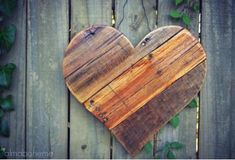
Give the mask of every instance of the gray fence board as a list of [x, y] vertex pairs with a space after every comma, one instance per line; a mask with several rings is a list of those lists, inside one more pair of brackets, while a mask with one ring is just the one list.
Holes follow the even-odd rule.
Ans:
[[[139, 41], [148, 33], [155, 28], [156, 22], [156, 11], [155, 13], [156, 5], [156, 1], [154, 0], [147, 0], [149, 1], [141, 0], [135, 0], [137, 1], [129, 0], [116, 0], [115, 5], [116, 24], [116, 28], [123, 32], [132, 43], [135, 47]], [[119, 142], [114, 138], [113, 141], [113, 158], [130, 158], [130, 156], [125, 150]], [[134, 158], [151, 158], [153, 154], [149, 154], [143, 151], [138, 155]], [[145, 9], [145, 14], [144, 12]]]
[[40, 1], [28, 0], [28, 24], [27, 67], [27, 113], [26, 117], [27, 123], [26, 130], [27, 152], [33, 153], [32, 157], [29, 154], [28, 158], [63, 158], [67, 158], [67, 136], [68, 138], [67, 129], [67, 90], [64, 84], [63, 76], [61, 67], [61, 63], [63, 58], [63, 52], [68, 42], [68, 5], [67, 1], [61, 0]]
[[200, 158], [235, 158], [235, 126], [234, 122], [235, 118], [235, 98], [234, 100], [235, 92], [234, 88], [235, 86], [235, 57], [234, 53], [235, 47], [235, 4], [233, 0], [222, 1], [216, 0], [211, 1], [205, 0], [202, 3], [202, 43], [208, 55], [207, 65], [208, 69], [206, 83], [201, 93], [201, 101], [200, 124], [200, 137], [199, 154]]
[[[84, 108], [84, 106], [77, 102], [71, 94], [70, 111], [70, 158], [110, 158], [110, 132], [105, 128], [103, 124], [99, 121], [90, 113]], [[71, 35], [74, 35], [82, 29], [88, 26], [98, 24], [107, 25], [111, 25], [112, 15], [112, 0], [71, 0]]]
[[[176, 152], [176, 157], [179, 158], [196, 158], [196, 120], [197, 122], [196, 115], [196, 109], [192, 109], [186, 108], [180, 113], [180, 123], [179, 127], [175, 129], [172, 127], [168, 125], [166, 125], [163, 129], [162, 133], [158, 134], [157, 138], [156, 147], [156, 151], [160, 149], [167, 141], [170, 142], [177, 141], [184, 144], [185, 148], [180, 150]], [[180, 21], [174, 20], [169, 16], [170, 11], [177, 8], [174, 4], [174, 1], [170, 0], [158, 0], [158, 27], [168, 25], [180, 25], [185, 27]], [[198, 31], [199, 23], [198, 25], [199, 18], [199, 14], [197, 13], [192, 13], [192, 21], [190, 27], [189, 25], [189, 29], [194, 35], [194, 36], [198, 37]]]

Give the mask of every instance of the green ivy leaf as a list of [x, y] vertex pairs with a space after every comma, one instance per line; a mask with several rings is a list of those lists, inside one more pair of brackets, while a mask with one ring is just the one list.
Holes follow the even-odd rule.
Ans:
[[177, 6], [183, 2], [183, 0], [175, 0], [175, 5]]
[[0, 108], [0, 119], [2, 119], [4, 115], [4, 111]]
[[16, 8], [17, 2], [16, 0], [0, 0], [0, 14], [4, 16], [9, 16], [7, 17], [11, 16]]
[[167, 154], [167, 158], [170, 159], [175, 159], [176, 157], [174, 153], [170, 150], [169, 150]]
[[10, 135], [9, 126], [7, 121], [3, 119], [2, 118], [0, 125], [0, 133], [2, 136], [9, 137]]
[[0, 159], [6, 159], [7, 158], [5, 154], [5, 148], [4, 148], [0, 146]]
[[193, 9], [195, 12], [199, 12], [200, 8], [200, 6], [199, 2], [195, 2], [193, 5]]
[[12, 97], [13, 96], [9, 95], [5, 98], [0, 98], [0, 105], [2, 110], [5, 111], [10, 111], [14, 110]]
[[10, 87], [12, 78], [12, 74], [16, 67], [15, 64], [11, 63], [8, 64], [4, 65], [6, 66], [0, 66], [0, 89], [8, 89]]
[[170, 148], [179, 150], [180, 149], [181, 149], [185, 146], [181, 143], [177, 142], [171, 142], [170, 144]]
[[144, 148], [144, 150], [147, 154], [151, 154], [153, 150], [153, 147], [151, 142], [149, 142], [145, 144], [143, 150]]
[[181, 12], [177, 11], [178, 10], [174, 10], [170, 12], [170, 15], [171, 17], [176, 19], [181, 18], [182, 15]]
[[197, 108], [198, 107], [197, 102], [194, 98], [187, 106], [189, 108]]
[[186, 14], [183, 14], [182, 19], [185, 25], [188, 26], [190, 25], [191, 21], [190, 17]]
[[180, 122], [179, 114], [178, 114], [172, 118], [169, 122], [169, 123], [172, 127], [177, 128]]
[[4, 54], [10, 51], [10, 50], [14, 43], [15, 39], [16, 31], [16, 27], [13, 25], [9, 25], [7, 26], [6, 26], [2, 28], [0, 28], [0, 55]]

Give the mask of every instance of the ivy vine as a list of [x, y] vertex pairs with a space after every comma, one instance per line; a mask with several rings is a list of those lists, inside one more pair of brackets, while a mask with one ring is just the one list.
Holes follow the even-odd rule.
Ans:
[[[200, 11], [200, 7], [199, 2], [198, 0], [173, 0], [174, 4], [176, 7], [176, 9], [172, 10], [169, 14], [169, 16], [173, 19], [178, 20], [182, 22], [188, 27], [191, 23], [192, 16], [191, 15], [192, 12], [196, 12], [196, 13]], [[164, 147], [160, 148], [155, 154], [156, 154], [156, 157], [153, 158], [162, 159], [175, 159], [176, 157], [174, 150], [179, 150], [185, 147], [184, 144], [183, 144], [179, 142], [175, 141], [173, 142], [167, 142], [162, 146]], [[180, 122], [179, 114], [175, 115], [168, 123], [170, 125], [174, 128], [176, 128], [179, 126]], [[153, 149], [153, 146], [151, 142], [148, 142], [143, 148], [143, 150], [147, 153], [152, 153]], [[187, 106], [187, 108], [197, 108], [198, 106], [197, 100], [195, 99], [193, 99]], [[162, 127], [159, 131], [160, 134], [163, 130], [163, 128]]]
[[176, 9], [172, 10], [169, 15], [171, 18], [182, 21], [186, 26], [189, 26], [191, 23], [192, 16], [191, 14], [192, 12], [196, 12], [196, 13], [200, 11], [200, 5], [198, 1], [199, 0], [174, 0], [174, 3], [176, 7]]
[[[13, 99], [12, 95], [6, 95], [6, 91], [10, 90], [12, 79], [13, 73], [16, 68], [16, 65], [12, 63], [7, 63], [9, 64], [3, 64], [5, 65], [0, 64], [0, 135], [5, 137], [9, 137], [10, 133], [9, 124], [6, 118], [5, 119], [6, 113], [14, 110]], [[6, 55], [11, 49], [15, 41], [16, 32], [16, 28], [15, 25], [6, 23], [6, 22], [13, 14], [15, 10], [17, 5], [17, 1], [15, 0], [0, 0], [0, 57], [2, 60], [2, 57]], [[0, 146], [0, 158], [6, 158], [5, 155], [5, 148], [4, 148]]]

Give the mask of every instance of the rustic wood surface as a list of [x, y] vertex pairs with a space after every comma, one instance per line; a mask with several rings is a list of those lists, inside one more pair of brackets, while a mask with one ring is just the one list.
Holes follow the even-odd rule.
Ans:
[[[65, 52], [63, 64], [64, 76], [66, 84], [78, 101], [84, 103], [85, 107], [103, 123], [107, 128], [112, 129], [121, 123], [125, 123], [126, 119], [137, 111], [152, 99], [163, 92], [167, 88], [195, 67], [206, 59], [205, 54], [199, 43], [187, 30], [180, 27], [166, 27], [160, 28], [150, 33], [134, 48], [123, 34], [111, 27], [101, 26], [92, 26], [80, 32], [72, 39]], [[134, 134], [129, 136], [130, 140], [122, 138], [122, 143], [130, 154], [134, 156], [143, 146], [146, 142], [148, 136], [143, 135], [144, 138], [138, 138], [135, 140], [138, 145], [128, 146], [129, 141], [133, 144], [132, 137], [136, 137]], [[92, 90], [89, 85], [93, 85], [98, 87], [97, 91]], [[89, 92], [88, 99], [80, 99]], [[164, 115], [168, 121], [171, 115]], [[183, 100], [188, 102], [188, 98], [192, 99], [192, 97], [188, 97]], [[198, 81], [202, 82], [201, 78], [205, 78], [199, 76]], [[119, 133], [127, 132], [122, 129]], [[105, 83], [98, 84], [102, 81], [105, 81]], [[161, 121], [155, 125], [160, 125]], [[102, 79], [107, 75], [108, 78]], [[86, 52], [87, 56], [83, 56]], [[74, 58], [78, 63], [74, 62]], [[84, 79], [84, 75], [88, 77]], [[176, 101], [177, 104], [182, 104]], [[145, 143], [141, 140], [144, 139]], [[142, 128], [136, 129], [141, 130]]]
[[202, 21], [201, 40], [208, 54], [208, 64], [207, 81], [201, 93], [201, 106], [200, 119], [199, 152], [200, 158], [235, 158], [235, 126], [234, 122], [235, 118], [235, 89], [234, 91], [235, 83], [235, 56], [234, 52], [235, 46], [235, 6], [234, 1], [230, 0], [225, 1], [222, 3], [218, 0], [211, 2], [207, 0], [202, 2]]
[[[186, 146], [188, 146], [180, 150], [176, 151], [176, 155], [177, 157], [188, 158], [195, 158], [197, 157], [197, 153], [196, 146], [198, 145], [196, 142], [197, 135], [196, 134], [198, 128], [196, 128], [197, 122], [197, 109], [185, 108], [179, 115], [180, 121], [180, 125], [176, 128], [171, 127], [173, 126], [167, 125], [162, 128], [162, 129], [161, 133], [157, 134], [157, 136], [155, 146], [155, 151], [159, 150], [163, 145], [167, 142], [177, 141], [184, 144]], [[180, 21], [175, 20], [169, 17], [169, 15], [170, 11], [176, 9], [176, 7], [172, 1], [173, 0], [158, 0], [158, 17], [157, 26], [159, 27], [167, 25], [177, 25], [184, 26], [184, 24]], [[188, 27], [190, 31], [195, 37], [199, 37], [199, 13], [191, 13], [192, 17], [191, 19], [192, 21], [190, 26]]]
[[[157, 18], [156, 17], [156, 10], [157, 1], [155, 0], [149, 0], [145, 1], [139, 0], [115, 0], [114, 6], [115, 12], [114, 11], [116, 21], [115, 22], [115, 27], [123, 33], [124, 33], [126, 37], [130, 40], [134, 47], [135, 46], [136, 46], [145, 35], [155, 28]], [[112, 145], [112, 157], [115, 158], [131, 158], [127, 151], [124, 148], [115, 138], [113, 138]], [[137, 155], [136, 158], [151, 158], [153, 154], [153, 152], [151, 153], [147, 153], [143, 151]], [[150, 142], [153, 143], [153, 141]]]
[[[16, 110], [5, 117], [9, 119], [11, 132], [9, 138], [0, 138], [0, 144], [8, 151], [20, 153], [9, 158], [24, 158], [19, 151], [39, 153], [43, 150], [43, 154], [31, 157], [44, 158], [130, 158], [129, 154], [115, 138], [110, 135], [109, 131], [80, 104], [69, 94], [67, 99], [61, 67], [63, 52], [70, 38], [85, 27], [94, 24], [103, 24], [116, 26], [123, 19], [118, 29], [125, 34], [134, 46], [151, 30], [160, 26], [176, 24], [183, 26], [179, 21], [169, 18], [169, 11], [176, 8], [172, 0], [87, 0], [53, 1], [40, 0], [36, 1], [24, 0], [18, 2], [17, 10], [12, 18], [9, 18], [9, 22], [15, 24], [17, 29], [16, 43], [9, 54], [0, 58], [1, 65], [7, 62], [14, 62], [17, 66], [13, 80], [13, 84], [9, 93], [13, 94]], [[212, 1], [202, 0], [200, 13], [193, 13], [192, 24], [188, 27], [195, 37], [201, 36], [202, 42], [208, 54], [208, 63], [207, 80], [200, 96], [200, 127], [196, 128], [197, 120], [197, 109], [185, 108], [180, 114], [180, 126], [175, 129], [165, 124], [163, 131], [157, 135], [156, 141], [151, 141], [154, 146], [154, 151], [150, 153], [143, 151], [135, 158], [153, 158], [153, 154], [167, 141], [178, 141], [187, 146], [175, 152], [177, 158], [235, 158], [234, 151], [234, 115], [234, 82], [234, 57], [232, 53], [234, 49], [234, 1], [230, 0], [223, 2], [216, 0]], [[52, 63], [56, 66], [56, 73], [46, 72], [40, 73], [39, 80], [34, 80], [31, 73], [47, 68]], [[196, 133], [200, 129], [199, 147], [196, 142]], [[36, 83], [41, 80], [44, 82], [41, 90], [37, 87]], [[53, 156], [44, 154], [53, 151]], [[203, 22], [198, 23], [200, 14]], [[112, 25], [112, 15], [115, 20]], [[36, 58], [36, 54], [43, 58]], [[150, 30], [146, 22], [149, 22]], [[58, 139], [59, 134], [62, 138]], [[44, 95], [46, 90], [48, 94]], [[143, 8], [144, 3], [145, 13]]]
[[[146, 105], [136, 112], [130, 116], [116, 127], [111, 130], [113, 134], [117, 137], [124, 146], [133, 156], [140, 151], [145, 143], [165, 124], [169, 121], [171, 117], [182, 110], [198, 92], [202, 84], [205, 77], [205, 62], [203, 62], [174, 83], [160, 94], [147, 103]], [[177, 103], [173, 102], [177, 101]]]
[[27, 97], [32, 97], [27, 99], [26, 110], [26, 150], [31, 153], [35, 152], [39, 154], [32, 154], [32, 157], [28, 154], [27, 158], [42, 158], [43, 151], [45, 153], [44, 158], [67, 158], [67, 143], [68, 131], [67, 126], [68, 112], [67, 108], [68, 104], [67, 97], [67, 90], [61, 77], [63, 75], [61, 72], [61, 64], [63, 56], [63, 51], [68, 42], [68, 4], [64, 0], [40, 1], [28, 0], [28, 18], [27, 57]]
[[[70, 158], [110, 158], [110, 141], [111, 137], [109, 132], [95, 117], [91, 116], [89, 112], [71, 95], [69, 99], [70, 99], [70, 124], [69, 155]], [[111, 25], [112, 13], [112, 0], [72, 0], [70, 5], [71, 7], [71, 22], [70, 31], [71, 29], [70, 39], [77, 33], [85, 27], [95, 24]]]

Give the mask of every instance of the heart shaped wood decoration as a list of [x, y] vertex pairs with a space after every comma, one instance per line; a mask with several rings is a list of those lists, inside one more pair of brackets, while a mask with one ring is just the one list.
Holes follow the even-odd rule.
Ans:
[[72, 39], [65, 52], [63, 63], [63, 71], [66, 84], [69, 89], [79, 102], [83, 104], [85, 108], [104, 124], [131, 155], [134, 156], [139, 152], [147, 141], [165, 124], [176, 114], [182, 110], [194, 97], [199, 91], [205, 77], [205, 68], [206, 55], [201, 45], [196, 38], [192, 36], [190, 32], [179, 26], [168, 26], [157, 29], [151, 32], [134, 48], [129, 40], [120, 32], [112, 27], [104, 26], [92, 26], [80, 32]]

